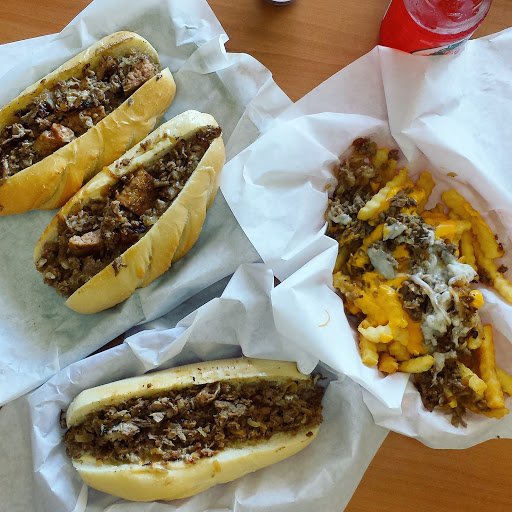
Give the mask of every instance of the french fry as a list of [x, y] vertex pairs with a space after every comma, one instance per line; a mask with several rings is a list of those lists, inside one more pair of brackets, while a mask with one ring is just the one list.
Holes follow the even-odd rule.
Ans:
[[335, 266], [334, 268], [334, 272], [337, 272], [343, 269], [343, 268], [350, 256], [350, 247], [347, 243], [346, 245], [341, 245], [339, 248]]
[[482, 411], [472, 404], [465, 404], [466, 408], [473, 412], [478, 414], [482, 414], [490, 418], [502, 419], [500, 418], [502, 418], [510, 412], [507, 408], [495, 409], [491, 409], [487, 411]]
[[497, 242], [494, 234], [491, 229], [482, 218], [479, 212], [474, 209], [459, 193], [452, 189], [444, 192], [442, 198], [449, 208], [455, 212], [460, 218], [471, 222], [473, 231], [478, 240], [481, 247], [485, 249], [487, 257], [494, 259], [502, 257], [504, 252], [502, 246]]
[[440, 213], [444, 214], [445, 210], [445, 206], [441, 203], [437, 203], [434, 207], [427, 211], [434, 213]]
[[420, 174], [415, 186], [423, 190], [424, 192], [423, 197], [417, 200], [417, 208], [418, 214], [422, 212], [430, 197], [432, 191], [435, 185], [435, 183], [430, 173], [425, 171]]
[[461, 236], [459, 244], [460, 251], [460, 255], [464, 258], [464, 263], [469, 265], [477, 272], [479, 271], [476, 264], [476, 260], [475, 253], [473, 247], [474, 242], [472, 232], [470, 231], [464, 231]]
[[434, 357], [428, 355], [413, 358], [407, 361], [404, 361], [399, 364], [399, 371], [407, 373], [422, 373], [430, 369], [434, 363]]
[[370, 367], [374, 366], [378, 363], [379, 357], [375, 344], [365, 338], [359, 333], [359, 345], [361, 353], [361, 357], [363, 364]]
[[463, 220], [457, 220], [457, 225], [452, 241], [455, 244], [459, 244], [463, 234], [467, 232], [471, 232], [471, 224], [469, 221]]
[[457, 401], [453, 393], [446, 387], [444, 387], [443, 390], [445, 394], [447, 401], [447, 403], [452, 409], [456, 407], [457, 405]]
[[463, 220], [454, 212], [451, 209], [448, 213], [448, 217], [453, 220], [455, 220], [460, 223], [455, 235], [453, 242], [458, 245], [459, 253], [459, 262], [471, 265], [477, 273], [476, 261], [475, 260], [473, 248], [473, 237], [471, 229], [471, 224], [469, 221]]
[[456, 236], [458, 227], [458, 221], [447, 219], [439, 223], [438, 223], [436, 228], [435, 233], [436, 238], [442, 239], [454, 243], [459, 243], [455, 240]]
[[402, 327], [395, 329], [394, 336], [394, 341], [405, 347], [407, 346], [409, 339], [409, 335], [408, 331], [407, 326], [403, 327]]
[[462, 363], [458, 361], [457, 362], [461, 376], [461, 380], [463, 384], [467, 386], [471, 389], [478, 395], [483, 395], [487, 387], [486, 383], [477, 375], [469, 368]]
[[495, 356], [495, 352], [493, 340], [493, 333], [491, 324], [483, 326], [484, 334], [483, 341], [478, 350], [480, 367], [480, 373], [483, 380], [487, 386], [484, 395], [490, 409], [499, 409], [504, 408], [505, 404], [502, 389], [496, 373]]
[[426, 222], [436, 227], [436, 231], [435, 232], [436, 238], [448, 240], [450, 242], [458, 244], [461, 238], [463, 233], [471, 229], [471, 222], [457, 218], [459, 217], [450, 212], [449, 211], [448, 218], [444, 213], [440, 213], [428, 211], [424, 211], [422, 216]]
[[512, 396], [512, 376], [500, 368], [496, 367], [496, 371], [498, 379], [502, 388], [502, 390], [510, 396]]
[[390, 160], [389, 155], [390, 151], [386, 148], [379, 148], [376, 152], [376, 154], [371, 158], [371, 162], [377, 170], [379, 169], [381, 177], [381, 183], [386, 183], [394, 177], [396, 169], [397, 160], [392, 158]]
[[368, 322], [364, 319], [358, 327], [358, 331], [364, 338], [373, 343], [389, 343], [393, 339], [393, 335], [391, 329], [388, 325], [381, 325], [374, 327], [368, 324]]
[[450, 210], [448, 213], [448, 218], [457, 222], [457, 227], [454, 238], [454, 243], [459, 243], [463, 233], [471, 231], [471, 222], [466, 220], [462, 219], [452, 211]]
[[431, 210], [427, 210], [423, 212], [422, 211], [421, 215], [425, 221], [426, 222], [431, 225], [436, 226], [445, 221], [451, 219], [447, 219], [446, 214], [443, 212], [435, 212]]
[[505, 408], [497, 409], [492, 409], [489, 411], [484, 412], [483, 414], [487, 416], [487, 417], [500, 419], [502, 418], [510, 412], [509, 409]]
[[492, 282], [494, 287], [499, 294], [512, 304], [512, 283], [499, 272], [498, 267], [494, 261], [485, 255], [481, 247], [475, 244], [474, 248], [478, 268], [484, 271], [484, 272]]
[[355, 288], [351, 281], [349, 277], [341, 272], [338, 272], [333, 275], [333, 286], [339, 289], [344, 295], [350, 292]]
[[347, 297], [345, 297], [344, 307], [349, 313], [355, 316], [359, 315], [362, 313], [360, 309], [356, 306], [355, 305], [351, 299]]
[[411, 357], [407, 349], [403, 344], [398, 341], [394, 341], [389, 344], [388, 348], [389, 352], [396, 360], [400, 362], [405, 361], [410, 359]]
[[398, 368], [398, 363], [396, 359], [388, 353], [385, 352], [380, 354], [378, 365], [379, 370], [388, 374], [392, 374], [396, 372]]
[[421, 326], [418, 322], [414, 322], [409, 316], [407, 328], [408, 332], [408, 342], [406, 346], [407, 350], [410, 354], [414, 356], [418, 356], [426, 353], [427, 349], [423, 345], [423, 336], [421, 330]]
[[471, 337], [468, 342], [468, 347], [470, 350], [474, 350], [478, 349], [481, 345], [483, 341], [484, 334], [483, 332], [483, 328], [480, 322], [479, 323], [476, 330], [478, 332], [478, 336], [475, 338]]
[[388, 160], [389, 150], [388, 148], [379, 148], [376, 152], [371, 158], [370, 160], [374, 167], [378, 169], [382, 168], [383, 165], [387, 167]]
[[361, 208], [358, 214], [358, 218], [361, 220], [369, 220], [377, 216], [381, 212], [386, 210], [388, 205], [388, 197], [396, 195], [397, 189], [401, 189], [408, 180], [407, 169], [405, 168], [400, 170], [398, 175], [397, 175], [390, 181]]

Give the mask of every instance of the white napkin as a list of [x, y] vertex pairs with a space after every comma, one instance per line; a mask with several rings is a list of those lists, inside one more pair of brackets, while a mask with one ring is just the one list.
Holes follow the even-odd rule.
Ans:
[[[427, 57], [414, 56], [386, 48], [378, 47], [329, 79], [284, 112], [276, 121], [276, 125], [229, 163], [222, 178], [222, 190], [239, 223], [263, 259], [283, 282], [274, 291], [272, 297], [276, 324], [280, 332], [316, 358], [355, 380], [365, 388], [364, 397], [378, 424], [416, 438], [429, 446], [441, 448], [463, 448], [497, 436], [512, 437], [512, 414], [498, 420], [467, 413], [468, 428], [454, 428], [444, 412], [427, 413], [423, 408], [419, 396], [404, 373], [385, 377], [374, 368], [367, 368], [361, 362], [355, 337], [344, 315], [342, 301], [332, 290], [332, 274], [337, 252], [337, 243], [326, 236], [323, 217], [327, 204], [327, 187], [333, 183], [333, 168], [357, 137], [370, 136], [381, 146], [401, 149], [403, 155], [398, 166], [408, 165], [412, 176], [425, 169], [432, 173], [437, 184], [429, 204], [434, 204], [444, 189], [456, 188], [481, 212], [508, 252], [502, 263], [512, 269], [512, 197], [510, 152], [507, 144], [512, 136], [512, 30], [470, 42], [459, 56]], [[512, 373], [511, 320], [512, 306], [504, 302], [494, 290], [484, 289], [485, 305], [481, 312], [483, 320], [494, 325], [498, 365]], [[455, 172], [457, 177], [449, 177], [447, 172]], [[511, 409], [512, 398], [505, 401]]]
[[[36, 387], [65, 366], [84, 357], [136, 324], [159, 317], [199, 291], [234, 272], [240, 263], [258, 261], [258, 256], [233, 217], [220, 192], [209, 213], [200, 238], [191, 251], [169, 271], [146, 288], [138, 291], [124, 303], [107, 311], [90, 316], [77, 314], [64, 306], [64, 299], [44, 283], [33, 262], [32, 253], [37, 240], [55, 213], [36, 211], [0, 219], [0, 312], [0, 405]], [[270, 72], [249, 55], [225, 53], [224, 45], [227, 37], [205, 0], [190, 0], [185, 3], [178, 0], [95, 0], [59, 34], [0, 46], [0, 104], [6, 103], [21, 90], [103, 36], [122, 29], [133, 30], [147, 38], [157, 49], [164, 67], [169, 66], [177, 83], [176, 97], [164, 120], [190, 108], [212, 113], [222, 127], [228, 158], [251, 143], [290, 102], [273, 80]]]
[[83, 389], [130, 376], [141, 374], [156, 367], [160, 369], [202, 360], [247, 356], [264, 356], [276, 359], [271, 349], [274, 341], [280, 358], [295, 360], [295, 343], [289, 342], [282, 348], [282, 338], [275, 328], [271, 308], [270, 297], [273, 287], [273, 273], [261, 264], [243, 266], [236, 272], [221, 298], [214, 299], [185, 318], [175, 328], [144, 330], [128, 338], [124, 344], [71, 365], [57, 374], [38, 389], [4, 406], [0, 411], [0, 452], [4, 456], [0, 470], [0, 488], [10, 490], [1, 497], [4, 510], [19, 510], [65, 512], [119, 511], [240, 512], [311, 512], [315, 507], [328, 512], [338, 512], [346, 506], [375, 453], [387, 434], [387, 430], [375, 425], [370, 414], [362, 400], [360, 387], [348, 379], [340, 379], [325, 366], [320, 365], [317, 370], [327, 377], [329, 383], [323, 402], [324, 420], [317, 438], [304, 450], [291, 458], [230, 483], [217, 486], [194, 497], [171, 502], [131, 503], [88, 488], [84, 485], [66, 455], [61, 439], [63, 433], [59, 425], [60, 410], [67, 408], [72, 399]]

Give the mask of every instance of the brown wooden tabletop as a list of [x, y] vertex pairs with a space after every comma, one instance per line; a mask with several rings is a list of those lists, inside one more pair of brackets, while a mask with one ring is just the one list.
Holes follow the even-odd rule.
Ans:
[[[372, 49], [376, 43], [380, 23], [389, 0], [299, 0], [288, 6], [273, 6], [261, 0], [209, 0], [211, 6], [230, 38], [227, 47], [228, 51], [249, 53], [271, 70], [276, 81], [294, 102], [337, 71]], [[346, 512], [499, 512], [512, 511], [512, 440], [494, 440], [466, 450], [432, 450], [412, 439], [390, 433], [372, 462], [347, 508]], [[0, 0], [0, 44], [60, 31], [80, 11], [89, 4], [91, 0]], [[474, 37], [490, 34], [512, 26], [512, 0], [494, 0], [490, 12]]]

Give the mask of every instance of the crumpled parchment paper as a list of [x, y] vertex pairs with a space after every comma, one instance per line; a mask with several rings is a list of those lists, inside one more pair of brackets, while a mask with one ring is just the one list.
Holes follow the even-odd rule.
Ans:
[[[36, 387], [65, 366], [84, 357], [136, 324], [159, 317], [199, 291], [234, 272], [240, 263], [257, 261], [259, 257], [237, 223], [220, 193], [208, 214], [200, 239], [189, 253], [170, 270], [146, 288], [139, 290], [127, 301], [107, 311], [90, 316], [75, 313], [64, 306], [65, 299], [44, 283], [33, 262], [33, 249], [39, 237], [56, 212], [33, 211], [26, 214], [0, 218], [0, 312], [0, 405]], [[273, 80], [269, 71], [253, 58], [244, 54], [228, 54], [223, 47], [228, 38], [205, 0], [151, 0], [95, 0], [59, 34], [3, 45], [0, 49], [0, 103], [5, 104], [23, 89], [102, 37], [118, 30], [132, 30], [147, 38], [159, 52], [163, 66], [171, 69], [177, 85], [176, 98], [162, 122], [185, 110], [194, 109], [211, 113], [222, 127], [228, 159], [253, 141], [290, 102]]]
[[[399, 148], [403, 154], [398, 167], [407, 165], [413, 178], [422, 170], [430, 170], [437, 184], [429, 204], [434, 205], [444, 190], [455, 187], [481, 212], [504, 246], [507, 254], [501, 263], [512, 269], [512, 195], [509, 141], [512, 136], [512, 28], [498, 34], [470, 42], [459, 56], [421, 57], [379, 47], [336, 74], [289, 108], [278, 118], [275, 126], [228, 164], [221, 183], [222, 190], [239, 223], [263, 259], [283, 282], [274, 290], [272, 297], [276, 325], [281, 333], [326, 364], [355, 380], [365, 388], [364, 398], [378, 424], [418, 439], [429, 446], [440, 448], [464, 448], [498, 436], [512, 438], [512, 414], [498, 420], [467, 413], [468, 428], [455, 428], [443, 412], [427, 413], [406, 374], [395, 374], [388, 377], [362, 364], [354, 333], [347, 322], [341, 299], [332, 291], [332, 274], [337, 252], [337, 243], [325, 236], [324, 212], [327, 206], [327, 188], [334, 183], [333, 168], [357, 137], [370, 136], [382, 147]], [[498, 366], [512, 372], [512, 308], [493, 290], [479, 285], [486, 303], [480, 311], [484, 323], [493, 323]], [[512, 398], [506, 398], [507, 407], [512, 407]], [[302, 368], [310, 371], [312, 364]]]

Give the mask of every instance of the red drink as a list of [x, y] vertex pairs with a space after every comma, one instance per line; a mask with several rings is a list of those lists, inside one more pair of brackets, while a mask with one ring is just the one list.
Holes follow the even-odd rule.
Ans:
[[402, 50], [411, 53], [418, 53], [426, 55], [439, 55], [449, 53], [457, 53], [478, 27], [485, 17], [490, 7], [492, 0], [392, 0], [384, 17], [381, 27], [379, 44]]

